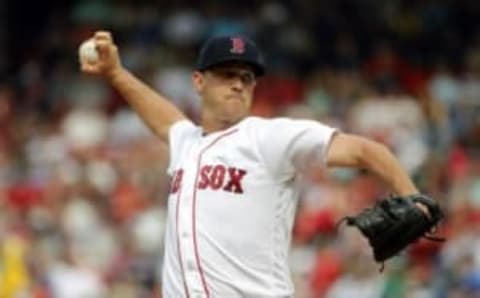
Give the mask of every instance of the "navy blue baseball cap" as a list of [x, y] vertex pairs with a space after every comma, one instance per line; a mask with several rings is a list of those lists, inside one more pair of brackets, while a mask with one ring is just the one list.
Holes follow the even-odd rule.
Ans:
[[262, 76], [265, 72], [265, 67], [264, 58], [253, 41], [243, 36], [217, 36], [209, 39], [204, 43], [200, 51], [197, 59], [196, 68], [197, 70], [202, 71], [206, 70], [214, 66], [229, 62], [241, 62], [252, 66], [256, 76]]

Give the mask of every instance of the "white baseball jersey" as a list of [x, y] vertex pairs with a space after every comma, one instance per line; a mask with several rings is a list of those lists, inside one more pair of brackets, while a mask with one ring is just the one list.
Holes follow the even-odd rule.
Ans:
[[167, 172], [173, 177], [168, 202], [168, 217], [163, 274], [163, 297], [169, 298], [186, 297], [215, 297], [224, 298], [247, 297], [292, 297], [294, 291], [288, 266], [288, 255], [295, 210], [298, 198], [298, 174], [315, 160], [323, 161], [327, 147], [335, 130], [329, 127], [310, 120], [272, 119], [249, 117], [228, 129], [203, 136], [201, 128], [186, 120], [175, 123], [170, 130], [170, 164]]

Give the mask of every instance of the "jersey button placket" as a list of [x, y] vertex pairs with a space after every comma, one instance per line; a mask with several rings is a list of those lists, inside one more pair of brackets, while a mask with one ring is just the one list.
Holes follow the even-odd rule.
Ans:
[[[194, 250], [192, 242], [192, 234], [190, 230], [192, 225], [191, 218], [191, 196], [186, 194], [183, 198], [184, 202], [181, 219], [180, 236], [180, 241], [182, 248], [183, 259], [185, 268], [185, 277], [189, 288], [193, 290], [197, 288], [197, 283], [195, 279], [195, 268], [191, 266], [192, 262], [194, 259]], [[191, 190], [191, 184], [190, 182], [187, 189]]]
[[[203, 290], [195, 258], [195, 249], [193, 241], [193, 223], [193, 195], [196, 189], [196, 174], [195, 167], [191, 167], [189, 170], [188, 180], [188, 184], [186, 188], [184, 201], [186, 202], [183, 215], [184, 216], [183, 227], [181, 236], [184, 247], [185, 273], [187, 283], [192, 291], [192, 297], [203, 297]], [[196, 165], [198, 158], [198, 152], [193, 152], [189, 161], [189, 165]]]
[[195, 277], [197, 273], [196, 272], [194, 257], [194, 251], [192, 235], [191, 226], [192, 228], [191, 215], [191, 198], [192, 197], [188, 196], [184, 198], [189, 204], [185, 206], [184, 218], [182, 230], [181, 235], [181, 240], [183, 248], [184, 254], [185, 267], [187, 278], [187, 282], [192, 286], [196, 285]]

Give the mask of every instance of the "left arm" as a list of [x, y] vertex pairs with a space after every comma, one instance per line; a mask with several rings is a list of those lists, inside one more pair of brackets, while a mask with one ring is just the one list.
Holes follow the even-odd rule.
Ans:
[[408, 246], [422, 237], [437, 241], [443, 241], [442, 238], [430, 237], [430, 233], [444, 216], [439, 204], [426, 195], [420, 194], [406, 172], [402, 168], [399, 162], [386, 146], [359, 136], [337, 133], [330, 141], [330, 145], [326, 153], [326, 165], [331, 166], [343, 166], [365, 168], [383, 180], [397, 195], [390, 198], [382, 198], [372, 207], [366, 208], [354, 216], [347, 216], [339, 222], [345, 220], [348, 226], [355, 226], [367, 239], [372, 248], [375, 261], [382, 263], [396, 255]]
[[402, 167], [397, 159], [386, 146], [363, 137], [338, 132], [334, 137], [330, 143], [327, 153], [326, 160], [327, 166], [332, 167], [346, 167], [363, 168], [373, 173], [383, 181], [398, 195], [407, 195], [419, 192], [408, 175]]

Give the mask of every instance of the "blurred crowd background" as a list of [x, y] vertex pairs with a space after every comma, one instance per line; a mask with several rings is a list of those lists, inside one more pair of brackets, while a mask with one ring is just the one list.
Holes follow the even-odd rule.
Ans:
[[116, 1], [11, 1], [0, 1], [0, 224], [0, 298], [34, 298], [161, 297], [160, 271], [162, 266], [163, 236], [169, 180], [165, 172], [168, 149], [152, 135], [112, 89], [100, 80], [82, 75], [78, 69], [77, 46], [96, 29], [112, 30], [125, 66], [156, 89], [160, 90], [194, 119], [198, 120], [200, 103], [191, 86], [190, 77], [196, 54], [202, 41], [209, 36], [238, 33], [253, 37], [265, 53], [269, 74], [259, 82], [252, 114], [268, 117], [283, 116], [316, 119], [347, 132], [360, 134], [387, 144], [398, 157], [421, 190], [440, 200], [448, 215], [438, 232], [449, 240], [442, 244], [421, 240], [388, 264], [381, 275], [364, 241], [347, 229], [336, 230], [335, 223], [342, 217], [370, 205], [389, 191], [367, 173], [343, 169], [314, 169], [305, 180], [295, 226], [290, 260], [298, 298], [480, 298], [480, 0], [391, 0], [201, 1], [122, 0]]

